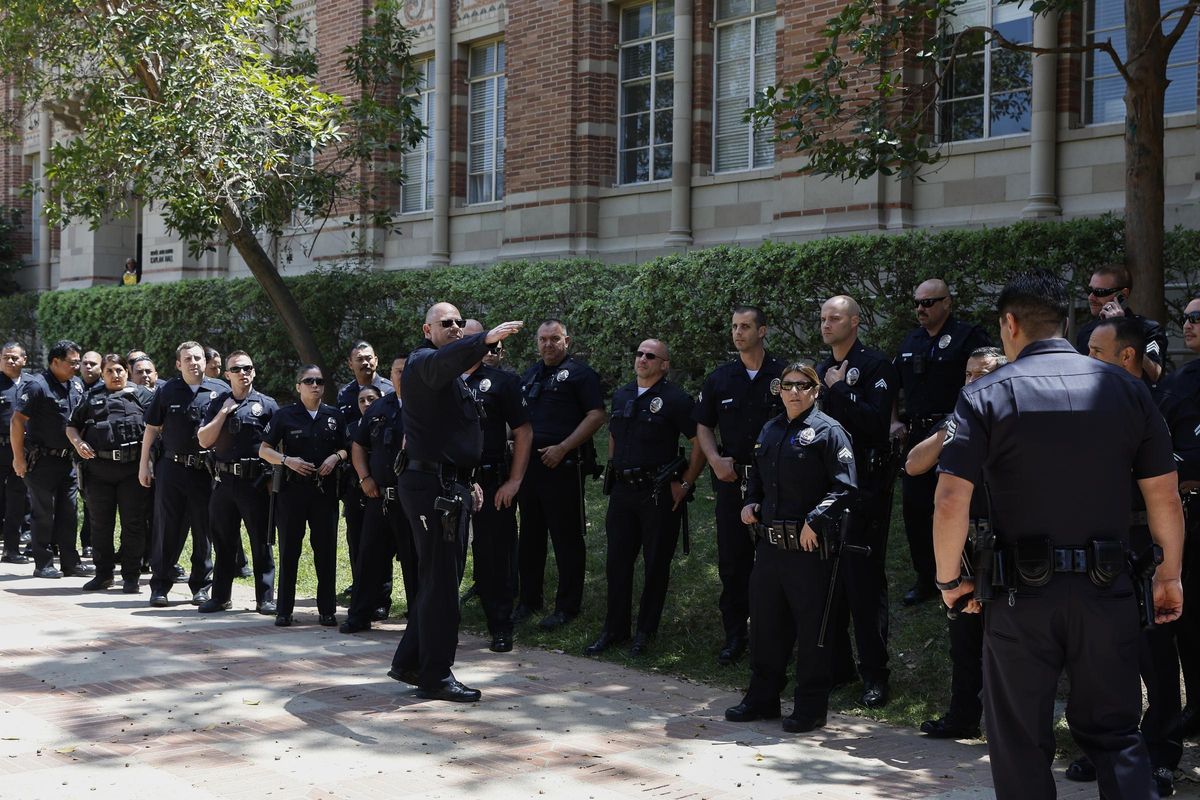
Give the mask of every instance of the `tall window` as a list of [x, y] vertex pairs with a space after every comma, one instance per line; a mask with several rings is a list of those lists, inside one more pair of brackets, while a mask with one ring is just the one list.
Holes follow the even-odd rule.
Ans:
[[468, 203], [488, 203], [504, 198], [505, 96], [505, 44], [501, 41], [471, 48], [469, 59], [469, 111], [467, 156], [468, 166]]
[[414, 111], [425, 125], [426, 133], [420, 143], [402, 156], [402, 167], [405, 179], [402, 189], [402, 212], [409, 213], [429, 210], [432, 206], [434, 148], [433, 144], [435, 65], [434, 59], [428, 59], [416, 67], [420, 77], [414, 98], [416, 105]]
[[982, 31], [966, 34], [958, 43], [957, 55], [952, 64], [949, 59], [950, 49], [958, 32], [972, 26], [991, 26], [1013, 43], [1023, 44], [1032, 43], [1032, 17], [1028, 8], [1010, 4], [989, 3], [985, 0], [969, 0], [943, 23], [943, 75], [938, 105], [939, 117], [938, 122], [939, 138], [943, 141], [971, 140], [1027, 132], [1030, 126], [1031, 108], [1032, 58], [1030, 54], [1006, 50], [998, 45], [984, 45], [987, 37]]
[[717, 0], [716, 16], [714, 167], [717, 172], [766, 166], [774, 163], [774, 147], [771, 141], [772, 131], [761, 128], [757, 130], [743, 118], [745, 110], [754, 104], [764, 89], [775, 83], [775, 0]]
[[[1125, 117], [1124, 95], [1126, 86], [1109, 56], [1104, 53], [1088, 52], [1085, 57], [1084, 106], [1086, 124], [1120, 121]], [[1167, 77], [1170, 82], [1165, 95], [1165, 113], [1189, 112], [1196, 109], [1197, 78], [1197, 38], [1194, 29], [1179, 39], [1170, 55], [1167, 67]], [[1086, 41], [1090, 43], [1110, 40], [1122, 59], [1127, 55], [1123, 0], [1090, 0], [1087, 7]], [[1186, 4], [1185, 0], [1161, 0], [1162, 14]], [[1165, 30], [1171, 31], [1179, 16], [1172, 16], [1164, 25]]]
[[673, 0], [654, 0], [622, 9], [620, 28], [620, 84], [618, 141], [619, 147], [619, 182], [625, 184], [667, 179], [671, 178], [673, 105], [674, 13]]

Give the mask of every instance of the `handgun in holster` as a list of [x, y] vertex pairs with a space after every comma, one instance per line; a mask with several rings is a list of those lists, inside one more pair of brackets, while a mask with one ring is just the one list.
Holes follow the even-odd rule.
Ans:
[[434, 502], [434, 508], [441, 513], [441, 523], [443, 538], [449, 542], [456, 542], [460, 516], [462, 512], [463, 499], [459, 496], [448, 497], [439, 495]]
[[1135, 555], [1131, 550], [1128, 554], [1129, 566], [1134, 582], [1134, 592], [1137, 600], [1141, 626], [1147, 630], [1153, 629], [1156, 625], [1153, 592], [1153, 577], [1157, 567], [1163, 560], [1163, 550], [1158, 544], [1152, 544], [1140, 555]]

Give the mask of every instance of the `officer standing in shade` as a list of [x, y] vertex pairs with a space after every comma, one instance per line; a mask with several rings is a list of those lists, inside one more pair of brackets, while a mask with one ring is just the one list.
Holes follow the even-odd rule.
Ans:
[[[606, 485], [611, 487], [606, 522], [608, 545], [606, 561], [607, 607], [604, 627], [595, 641], [584, 650], [586, 655], [596, 655], [630, 638], [635, 563], [640, 550], [643, 554], [645, 578], [634, 637], [629, 652], [634, 657], [644, 654], [658, 629], [668, 589], [670, 570], [686, 508], [686, 499], [704, 465], [703, 454], [696, 442], [696, 424], [692, 417], [694, 403], [689, 395], [666, 379], [670, 366], [668, 345], [653, 338], [640, 343], [634, 359], [635, 380], [614, 392], [609, 430], [610, 477], [606, 475]], [[692, 443], [691, 459], [686, 461], [678, 453], [680, 435]]]
[[740, 519], [753, 529], [758, 553], [751, 580], [752, 635], [750, 684], [741, 703], [725, 711], [726, 720], [738, 722], [780, 718], [780, 693], [787, 683], [787, 664], [795, 656], [794, 711], [781, 725], [786, 732], [803, 733], [825, 726], [832, 681], [832, 661], [819, 645], [830, 583], [835, 578], [833, 569], [842, 513], [856, 489], [855, 463], [850, 438], [837, 422], [814, 408], [820, 385], [815, 369], [805, 362], [795, 362], [784, 369], [780, 387], [786, 412], [768, 421], [754, 444], [754, 465]]
[[[100, 591], [112, 586], [118, 556], [124, 594], [138, 594], [141, 558], [145, 547], [147, 510], [151, 494], [138, 481], [138, 465], [145, 427], [144, 417], [154, 395], [143, 387], [128, 383], [124, 359], [115, 353], [101, 357], [102, 390], [91, 392], [73, 412], [66, 434], [80, 459], [80, 484], [89, 508], [94, 539], [96, 575], [81, 588], [86, 591]], [[119, 509], [121, 522], [121, 539], [119, 552], [115, 547], [115, 525]]]
[[[352, 468], [339, 468], [339, 493], [342, 500], [346, 524], [347, 549], [352, 573], [351, 585], [340, 593], [353, 597], [359, 574], [359, 555], [365, 522], [367, 498]], [[387, 587], [379, 586], [378, 598], [382, 603], [382, 607], [376, 606], [370, 613], [370, 618], [385, 619], [390, 609], [391, 581], [390, 576], [383, 582]], [[359, 392], [356, 407], [360, 415], [365, 413], [371, 405], [382, 397], [380, 390], [373, 386], [364, 386]], [[353, 443], [363, 420], [361, 416], [348, 424], [346, 430], [347, 441]], [[353, 460], [353, 448], [351, 443], [350, 451], [351, 455], [349, 467]], [[376, 610], [382, 611], [382, 616], [376, 617]]]
[[[767, 321], [762, 309], [751, 306], [738, 306], [732, 313], [731, 336], [739, 357], [716, 369], [705, 380], [693, 414], [697, 423], [696, 438], [713, 472], [718, 556], [718, 572], [722, 585], [719, 601], [725, 640], [717, 661], [723, 665], [731, 664], [743, 654], [749, 641], [748, 630], [750, 577], [754, 564], [755, 544], [747, 535], [741, 517], [755, 443], [764, 424], [779, 412], [782, 407], [774, 381], [780, 377], [783, 363], [766, 352]], [[714, 432], [720, 430], [719, 446]]]
[[482, 457], [483, 443], [479, 406], [461, 375], [481, 359], [489, 347], [522, 329], [523, 321], [504, 322], [487, 333], [464, 337], [465, 320], [453, 305], [439, 302], [428, 310], [423, 327], [425, 342], [408, 356], [402, 390], [407, 460], [398, 480], [398, 492], [416, 544], [419, 571], [417, 603], [410, 603], [408, 624], [387, 675], [395, 680], [416, 685], [418, 698], [474, 703], [482, 694], [458, 682], [451, 671], [455, 656], [460, 616], [457, 589], [462, 571], [463, 548], [471, 511], [482, 506], [482, 491], [471, 476]]
[[1075, 348], [1080, 354], [1087, 355], [1091, 333], [1102, 320], [1114, 317], [1128, 316], [1143, 325], [1146, 342], [1146, 355], [1151, 363], [1147, 365], [1146, 371], [1152, 383], [1156, 383], [1161, 379], [1169, 344], [1165, 330], [1159, 323], [1136, 314], [1129, 310], [1129, 301], [1133, 288], [1132, 275], [1123, 264], [1108, 264], [1096, 268], [1089, 280], [1087, 299], [1092, 320], [1080, 327], [1076, 335]]
[[1154, 575], [1148, 613], [1161, 625], [1179, 617], [1184, 605], [1180, 574], [1184, 526], [1170, 435], [1145, 385], [1118, 368], [1079, 356], [1062, 337], [1069, 303], [1061, 282], [1046, 271], [1018, 275], [1005, 286], [998, 299], [1001, 337], [1010, 364], [963, 389], [940, 456], [934, 530], [938, 585], [948, 608], [976, 589], [972, 580], [961, 578], [960, 565], [974, 485], [984, 483], [991, 497], [991, 522], [1011, 582], [988, 607], [984, 620], [984, 702], [993, 779], [998, 800], [1055, 798], [1053, 711], [1059, 675], [1065, 668], [1071, 684], [1066, 717], [1073, 736], [1095, 764], [1101, 793], [1109, 797], [1152, 797], [1151, 766], [1138, 726], [1142, 703], [1138, 673], [1139, 607], [1126, 565], [1131, 510], [1131, 473], [1145, 501], [1150, 532], [1164, 556]]
[[[882, 708], [889, 700], [888, 638], [889, 634], [887, 583], [885, 567], [894, 475], [890, 457], [889, 427], [898, 383], [894, 367], [880, 352], [865, 347], [858, 338], [860, 310], [857, 302], [848, 296], [836, 296], [826, 301], [821, 308], [821, 337], [831, 348], [833, 354], [815, 367], [823, 383], [822, 410], [845, 428], [852, 438], [859, 488], [849, 536], [853, 544], [871, 547], [870, 556], [847, 558], [841, 572], [849, 614], [852, 619], [858, 658], [858, 671], [865, 687], [860, 701], [869, 708]], [[836, 632], [835, 671], [848, 645], [844, 637], [845, 625], [839, 624]]]
[[[32, 515], [32, 551], [35, 562], [34, 577], [59, 578], [63, 576], [89, 577], [95, 573], [95, 566], [82, 564], [75, 545], [77, 520], [75, 475], [70, 455], [73, 451], [65, 432], [70, 416], [83, 399], [82, 385], [76, 374], [81, 359], [79, 345], [62, 339], [49, 349], [49, 369], [23, 382], [9, 426], [14, 472], [24, 479], [31, 499]], [[62, 572], [54, 568], [51, 544], [58, 546]]]
[[307, 525], [309, 533], [317, 584], [316, 598], [320, 625], [330, 627], [336, 626], [337, 496], [338, 483], [337, 466], [349, 458], [344, 419], [338, 409], [322, 402], [325, 380], [318, 365], [305, 365], [298, 371], [295, 387], [301, 401], [279, 409], [263, 431], [259, 454], [262, 459], [272, 464], [282, 464], [286, 469], [284, 486], [275, 500], [280, 538], [280, 558], [281, 564], [275, 625], [283, 628], [292, 625], [299, 557]]
[[[476, 480], [483, 490], [482, 505], [472, 518], [472, 540], [474, 575], [477, 591], [487, 619], [492, 652], [510, 652], [513, 645], [513, 626], [512, 619], [514, 588], [511, 581], [513, 551], [517, 535], [517, 527], [515, 499], [528, 465], [533, 437], [520, 380], [516, 374], [485, 365], [481, 361], [468, 371], [466, 382], [482, 408], [483, 447], [481, 462], [476, 470]], [[467, 320], [465, 335], [483, 334], [484, 327], [477, 320]], [[509, 429], [513, 440], [511, 457], [509, 451]]]
[[27, 357], [25, 347], [16, 341], [5, 342], [0, 351], [0, 503], [0, 517], [3, 521], [3, 563], [24, 564], [29, 563], [29, 557], [21, 552], [21, 529], [27, 509], [27, 489], [23, 480], [13, 469], [13, 451], [11, 447], [10, 429], [11, 419], [23, 387], [30, 377], [23, 372]]
[[[212, 580], [212, 567], [209, 509], [213, 481], [208, 464], [210, 453], [200, 446], [197, 433], [209, 405], [223, 391], [222, 387], [204, 376], [205, 362], [203, 347], [193, 340], [179, 344], [176, 363], [180, 376], [167, 381], [157, 389], [145, 419], [146, 423], [138, 478], [145, 488], [154, 487], [152, 569], [150, 606], [168, 606], [168, 594], [176, 579], [174, 568], [182, 552], [189, 525], [192, 536], [191, 571], [187, 582], [193, 594], [192, 603], [198, 606], [208, 599]], [[151, 453], [161, 434], [163, 444], [162, 452], [151, 471]]]
[[199, 605], [198, 611], [206, 614], [231, 608], [231, 586], [236, 573], [236, 555], [242, 550], [241, 529], [243, 522], [249, 536], [255, 588], [257, 613], [275, 615], [274, 589], [275, 567], [269, 532], [269, 495], [270, 471], [258, 454], [263, 432], [278, 410], [277, 401], [253, 388], [256, 371], [250, 355], [236, 349], [227, 356], [226, 376], [232, 389], [218, 395], [209, 405], [197, 436], [200, 447], [213, 452], [216, 482], [212, 490], [209, 505], [209, 517], [215, 552], [213, 583], [209, 599]]
[[[922, 442], [941, 421], [952, 412], [963, 383], [967, 360], [974, 351], [992, 343], [981, 327], [956, 319], [951, 312], [952, 301], [947, 283], [935, 277], [923, 282], [915, 290], [914, 303], [919, 324], [903, 341], [893, 364], [898, 374], [903, 400], [903, 412], [892, 423], [891, 436], [907, 440], [910, 447]], [[937, 480], [936, 473], [930, 470], [920, 475], [901, 474], [902, 504], [905, 528], [916, 581], [903, 597], [904, 605], [913, 605], [939, 595], [933, 582], [935, 569], [932, 545], [933, 496]]]
[[[106, 382], [102, 379], [101, 368], [101, 354], [95, 351], [87, 351], [82, 354], [79, 375], [82, 383], [85, 399], [89, 397], [95, 392], [104, 390]], [[90, 514], [87, 502], [86, 492], [80, 486], [79, 493], [82, 509], [82, 521], [79, 532], [79, 541], [81, 553], [84, 558], [92, 558], [93, 554], [91, 525]]]
[[537, 348], [542, 360], [525, 371], [522, 382], [533, 432], [533, 454], [518, 497], [521, 522], [519, 541], [519, 597], [512, 621], [520, 624], [542, 608], [547, 534], [553, 546], [559, 579], [553, 612], [542, 619], [539, 625], [548, 631], [572, 620], [581, 610], [586, 561], [586, 520], [583, 493], [584, 474], [596, 463], [592, 437], [604, 421], [603, 399], [597, 374], [586, 364], [568, 353], [571, 341], [565, 322], [555, 319], [543, 320], [537, 331]]

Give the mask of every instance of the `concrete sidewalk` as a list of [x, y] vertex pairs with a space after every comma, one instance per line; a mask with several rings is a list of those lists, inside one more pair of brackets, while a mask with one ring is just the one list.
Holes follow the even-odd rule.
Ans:
[[[148, 594], [80, 593], [83, 579], [35, 580], [27, 567], [0, 565], [0, 795], [21, 800], [107, 797], [230, 798], [618, 798], [992, 798], [985, 745], [933, 741], [916, 733], [851, 717], [833, 716], [824, 732], [805, 736], [783, 735], [777, 722], [733, 725], [721, 713], [739, 697], [721, 690], [560, 653], [520, 649], [506, 655], [491, 654], [479, 637], [462, 636], [456, 674], [485, 697], [475, 706], [420, 701], [410, 688], [384, 676], [403, 623], [390, 623], [351, 637], [317, 625], [313, 606], [298, 607], [296, 627], [280, 628], [249, 610], [202, 616], [176, 591], [170, 609], [149, 608]], [[1060, 797], [1095, 797], [1095, 786], [1062, 783]], [[235, 609], [253, 608], [252, 590], [235, 586]]]

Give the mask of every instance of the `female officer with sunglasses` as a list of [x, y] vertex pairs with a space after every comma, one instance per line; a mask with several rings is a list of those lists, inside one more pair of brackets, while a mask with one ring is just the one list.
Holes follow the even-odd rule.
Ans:
[[756, 557], [750, 585], [750, 650], [751, 682], [742, 702], [724, 712], [728, 721], [741, 722], [781, 717], [779, 694], [787, 683], [787, 662], [796, 654], [794, 711], [782, 724], [783, 730], [800, 734], [824, 726], [832, 680], [830, 653], [817, 645], [834, 562], [822, 556], [818, 532], [836, 530], [842, 511], [857, 489], [856, 469], [850, 438], [840, 424], [815, 408], [820, 386], [816, 370], [806, 362], [794, 362], [783, 370], [780, 388], [786, 412], [768, 421], [756, 441], [742, 521], [753, 528], [756, 541]]
[[317, 602], [320, 625], [337, 626], [335, 587], [337, 516], [338, 507], [336, 466], [348, 457], [344, 418], [336, 407], [322, 403], [325, 380], [318, 365], [307, 365], [298, 370], [296, 388], [301, 401], [279, 410], [264, 431], [259, 457], [272, 464], [281, 464], [286, 468], [284, 485], [275, 499], [280, 536], [280, 568], [277, 596], [276, 626], [284, 627], [292, 625], [299, 555], [307, 523], [317, 580]]

